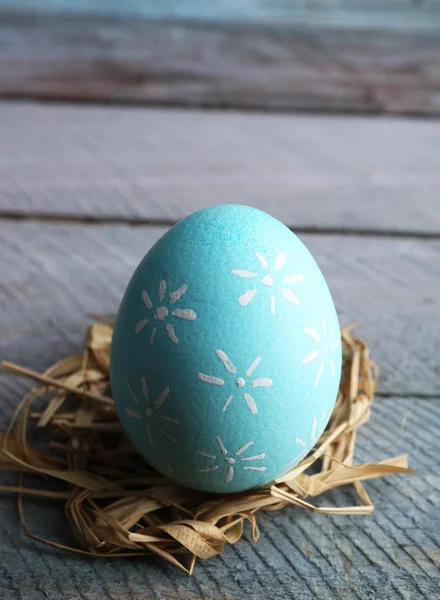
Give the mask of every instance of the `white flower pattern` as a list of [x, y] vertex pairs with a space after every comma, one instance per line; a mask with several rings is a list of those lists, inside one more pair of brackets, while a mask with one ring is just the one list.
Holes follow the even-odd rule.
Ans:
[[[237, 371], [235, 366], [226, 354], [226, 353], [219, 349], [216, 349], [216, 355], [230, 374], [236, 375]], [[202, 373], [198, 373], [198, 378], [203, 382], [210, 384], [221, 386], [225, 385], [225, 380], [221, 378]], [[268, 378], [257, 378], [249, 382], [251, 387], [251, 388], [266, 387], [270, 387], [273, 385], [273, 381]], [[244, 391], [243, 396], [251, 414], [256, 414], [258, 411], [254, 398], [249, 392]], [[246, 378], [250, 378], [254, 371], [261, 361], [261, 357], [257, 357], [246, 370], [245, 373]], [[247, 381], [242, 377], [235, 378], [235, 384], [237, 388], [241, 389], [245, 388]], [[223, 413], [227, 409], [234, 396], [232, 393], [228, 397], [222, 408]]]
[[[158, 294], [159, 306], [154, 310], [153, 303], [147, 291], [143, 290], [141, 295], [141, 299], [148, 311], [153, 311], [153, 317], [155, 321], [159, 323], [163, 322], [171, 316], [188, 321], [194, 321], [197, 316], [194, 310], [188, 309], [172, 309], [164, 305], [165, 300], [167, 285], [165, 280], [161, 280], [159, 284], [159, 290]], [[183, 284], [175, 291], [168, 294], [169, 298], [169, 304], [174, 305], [184, 295], [188, 288], [187, 284]], [[178, 344], [179, 340], [176, 335], [173, 324], [169, 322], [164, 325], [169, 338], [174, 344]], [[145, 318], [137, 322], [135, 326], [135, 333], [140, 334], [143, 329], [149, 324], [149, 319]], [[150, 345], [153, 345], [157, 329], [156, 324], [152, 328], [150, 336]]]
[[[252, 271], [237, 269], [232, 270], [231, 273], [242, 278], [256, 278], [262, 275], [260, 283], [266, 286], [270, 287], [274, 285], [275, 281], [269, 269], [269, 265], [266, 257], [256, 251], [256, 255], [263, 269], [263, 274]], [[281, 293], [285, 299], [295, 305], [300, 305], [300, 300], [296, 294], [292, 291], [291, 286], [303, 280], [305, 275], [298, 273], [282, 277], [282, 284], [288, 286], [283, 289]], [[253, 287], [239, 296], [238, 301], [242, 307], [249, 304], [258, 293], [257, 287]], [[286, 261], [286, 254], [280, 251], [275, 258], [273, 270], [276, 275], [284, 266]], [[274, 291], [270, 298], [270, 313], [273, 314], [276, 312], [276, 297]]]
[[315, 388], [319, 384], [327, 361], [328, 360], [332, 376], [335, 376], [335, 366], [334, 361], [331, 357], [331, 353], [335, 351], [341, 344], [339, 335], [334, 341], [333, 339], [335, 331], [335, 317], [332, 318], [330, 333], [328, 334], [325, 318], [322, 316], [322, 335], [315, 329], [305, 327], [304, 332], [311, 337], [316, 343], [318, 348], [304, 355], [302, 362], [303, 366], [319, 358], [320, 360], [318, 370], [315, 377], [314, 384]]
[[[147, 384], [145, 378], [141, 377], [141, 387], [143, 399], [146, 407], [142, 414], [141, 403], [132, 389], [127, 378], [125, 380], [128, 390], [136, 406], [136, 409], [126, 408], [125, 411], [128, 416], [134, 419], [141, 420], [144, 414], [147, 419], [147, 434], [150, 445], [153, 445], [153, 417], [161, 408], [165, 402], [170, 392], [170, 387], [165, 387], [155, 401], [153, 407], [150, 398]], [[158, 431], [173, 443], [177, 443], [177, 440], [161, 427], [157, 427]], [[161, 416], [157, 417], [166, 422], [178, 425], [179, 421], [168, 416]]]
[[[240, 456], [255, 442], [249, 441], [234, 452], [234, 456], [230, 456], [224, 444], [218, 435], [216, 439], [218, 445], [224, 462], [226, 466], [226, 473], [224, 481], [228, 483], [233, 480], [235, 470], [238, 466], [242, 466], [243, 470], [257, 471], [264, 472], [267, 468], [264, 466], [257, 466], [249, 465], [246, 463], [265, 459], [265, 454], [263, 453], [255, 455], [242, 457]], [[216, 471], [220, 468], [220, 465], [216, 464], [200, 469], [194, 471], [197, 473], [204, 473]], [[213, 461], [217, 461], [217, 456], [199, 449], [196, 453]], [[245, 465], [240, 465], [241, 462], [245, 462]]]
[[327, 414], [327, 407], [325, 407], [322, 413], [319, 423], [318, 424], [317, 416], [313, 417], [310, 437], [309, 444], [309, 448], [307, 443], [300, 438], [296, 438], [295, 442], [302, 450], [297, 454], [293, 460], [289, 462], [286, 466], [287, 467], [300, 462], [314, 446], [318, 440], [323, 430], [325, 425], [325, 421]]
[[[278, 305], [277, 286], [280, 297], [295, 306], [300, 305], [300, 299], [291, 288], [305, 278], [300, 272], [282, 277], [281, 271], [285, 267], [287, 256], [281, 250], [276, 256], [271, 269], [266, 257], [258, 252], [254, 253], [261, 267], [252, 271], [236, 269], [231, 270], [232, 274], [244, 279], [255, 280], [259, 282], [238, 297], [239, 304], [245, 308], [262, 289], [261, 284], [270, 290], [270, 313], [275, 314]], [[163, 327], [172, 343], [179, 344], [173, 324], [173, 318], [186, 321], [194, 321], [197, 317], [196, 311], [188, 308], [174, 308], [174, 304], [184, 296], [189, 286], [184, 284], [174, 291], [167, 294], [167, 283], [163, 278], [159, 283], [156, 302], [144, 288], [140, 297], [147, 312], [146, 318], [137, 321], [133, 330], [137, 336], [150, 325], [149, 344], [153, 346], [158, 327]], [[274, 385], [273, 380], [267, 377], [251, 378], [263, 358], [258, 355], [240, 377], [237, 368], [226, 353], [219, 348], [215, 352], [227, 373], [223, 378], [201, 372], [197, 374], [199, 381], [212, 385], [229, 387], [229, 394], [225, 393], [221, 411], [225, 412], [237, 393], [243, 398], [251, 415], [258, 413], [254, 389], [261, 387], [268, 388]], [[146, 436], [151, 447], [159, 433], [175, 445], [178, 441], [168, 432], [180, 424], [177, 419], [164, 415], [162, 408], [170, 392], [169, 386], [164, 388], [154, 402], [150, 402], [148, 387], [144, 376], [140, 380], [140, 389], [142, 397], [135, 394], [126, 376], [125, 383], [135, 406], [125, 408], [126, 415], [132, 419], [146, 420]], [[255, 442], [250, 441], [241, 446], [234, 452], [229, 452], [221, 438], [217, 435], [212, 443], [220, 449], [211, 453], [200, 449], [195, 452], [208, 461], [205, 467], [194, 470], [193, 473], [208, 473], [220, 470], [219, 474], [224, 473], [224, 482], [228, 483], [239, 476], [238, 470], [264, 472], [267, 468], [260, 463], [266, 456], [265, 452], [258, 454], [246, 453]], [[316, 346], [302, 357], [302, 365], [316, 361], [317, 368], [313, 386], [318, 386], [326, 369], [330, 369], [332, 377], [336, 374], [335, 362], [331, 355], [341, 344], [337, 320], [333, 317], [328, 331], [326, 320], [322, 316], [322, 326], [315, 328], [304, 328], [304, 333], [314, 341]], [[285, 467], [299, 463], [317, 442], [326, 424], [327, 410], [326, 406], [319, 420], [315, 415], [311, 423], [310, 435], [295, 438], [295, 443], [298, 453]], [[175, 475], [172, 465], [167, 465], [167, 471], [173, 479]], [[191, 480], [184, 480], [193, 485]]]

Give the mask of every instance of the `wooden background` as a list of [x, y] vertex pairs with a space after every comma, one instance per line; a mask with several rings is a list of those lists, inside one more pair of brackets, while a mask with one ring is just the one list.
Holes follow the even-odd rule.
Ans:
[[[199, 208], [225, 202], [250, 204], [269, 212], [295, 230], [314, 255], [328, 281], [343, 325], [356, 320], [382, 372], [371, 421], [361, 429], [357, 461], [407, 452], [416, 475], [371, 481], [366, 486], [377, 507], [371, 517], [313, 515], [292, 507], [261, 518], [261, 541], [242, 541], [210, 561], [199, 563], [191, 579], [156, 558], [108, 560], [79, 557], [43, 547], [27, 539], [20, 528], [14, 497], [0, 496], [0, 597], [4, 600], [200, 600], [216, 599], [293, 600], [440, 599], [439, 443], [440, 405], [440, 125], [440, 2], [400, 0], [258, 1], [116, 1], [0, 0], [0, 357], [38, 370], [79, 349], [88, 322], [86, 312], [115, 312], [133, 269], [159, 236], [183, 216]], [[74, 542], [60, 506], [35, 500], [26, 502], [26, 516], [34, 532], [68, 544]], [[0, 372], [0, 428], [4, 430], [19, 399], [32, 384]], [[350, 489], [338, 489], [318, 501], [338, 506], [355, 501]], [[13, 481], [1, 473], [2, 482]]]
[[440, 0], [222, 0], [108, 1], [102, 0], [0, 0], [0, 97], [56, 99], [83, 101], [275, 110], [324, 111], [381, 114], [440, 115]]
[[[262, 519], [262, 537], [258, 545], [242, 542], [219, 557], [199, 565], [191, 579], [155, 559], [123, 560], [85, 559], [39, 547], [21, 534], [13, 499], [0, 497], [2, 598], [60, 599], [221, 598], [367, 598], [436, 598], [439, 582], [439, 523], [438, 426], [440, 422], [439, 334], [440, 292], [439, 154], [440, 124], [416, 121], [279, 115], [267, 116], [234, 113], [82, 107], [8, 103], [0, 105], [0, 211], [1, 219], [0, 344], [2, 357], [38, 369], [79, 348], [87, 321], [85, 312], [114, 312], [136, 263], [168, 226], [192, 210], [218, 202], [243, 201], [267, 210], [296, 230], [313, 253], [328, 280], [342, 323], [359, 320], [359, 330], [370, 343], [372, 355], [381, 365], [382, 375], [372, 421], [362, 429], [358, 460], [369, 460], [396, 440], [404, 416], [410, 413], [403, 435], [389, 453], [409, 452], [416, 476], [377, 480], [367, 485], [378, 508], [371, 517], [330, 517], [289, 509]], [[33, 501], [27, 505], [28, 520], [39, 533], [70, 540], [67, 525], [53, 507]], [[29, 383], [0, 374], [0, 388], [3, 428]], [[350, 490], [337, 490], [323, 500], [334, 504], [350, 501]]]

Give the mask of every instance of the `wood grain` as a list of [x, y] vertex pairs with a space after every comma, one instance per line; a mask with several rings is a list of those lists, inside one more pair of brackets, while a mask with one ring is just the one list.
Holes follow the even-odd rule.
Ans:
[[360, 28], [372, 28], [388, 30], [434, 30], [440, 26], [440, 4], [438, 0], [427, 2], [417, 2], [413, 0], [339, 0], [335, 2], [324, 2], [320, 0], [308, 0], [302, 3], [295, 0], [285, 0], [278, 2], [263, 0], [217, 0], [210, 2], [203, 0], [168, 0], [164, 2], [156, 0], [127, 0], [123, 2], [103, 0], [76, 0], [70, 3], [63, 0], [0, 0], [0, 9], [5, 10], [48, 14], [85, 15], [92, 17], [143, 18], [152, 19], [207, 22], [242, 23], [286, 23], [305, 26]]
[[311, 27], [301, 27], [284, 21], [279, 24], [197, 22], [95, 19], [72, 15], [68, 18], [47, 15], [33, 16], [3, 14], [0, 21], [0, 96], [14, 98], [37, 98], [220, 107], [234, 107], [273, 110], [294, 110], [399, 114], [440, 114], [440, 68], [438, 58], [440, 47], [439, 27], [427, 31], [402, 29], [398, 31]]
[[232, 112], [90, 107], [0, 103], [0, 214], [138, 220], [173, 223], [196, 209], [220, 203], [244, 203], [266, 210], [293, 228], [307, 229], [440, 234], [440, 123], [402, 119], [243, 114]]
[[[2, 582], [2, 600], [178, 600], [241, 600], [245, 597], [254, 600], [363, 600], [368, 597], [386, 600], [434, 600], [440, 583], [440, 525], [437, 504], [440, 485], [435, 447], [440, 421], [440, 399], [393, 398], [377, 400], [369, 423], [361, 428], [357, 457], [359, 461], [371, 460], [377, 453], [395, 441], [404, 415], [411, 412], [404, 431], [390, 454], [410, 452], [410, 463], [418, 472], [413, 476], [396, 476], [366, 483], [366, 487], [376, 504], [376, 511], [369, 517], [315, 515], [292, 507], [260, 517], [261, 537], [257, 544], [243, 540], [212, 560], [198, 563], [193, 576], [189, 578], [157, 558], [121, 559], [90, 559], [48, 549], [26, 539], [17, 520], [15, 498], [0, 496], [0, 575]], [[28, 500], [24, 503], [26, 518], [33, 531], [52, 539], [71, 542], [62, 510], [55, 505]], [[23, 390], [13, 381], [0, 380], [0, 395], [7, 398], [9, 407], [16, 404]], [[320, 499], [320, 503], [335, 505], [355, 501], [350, 489], [340, 488]], [[24, 355], [32, 362], [35, 353], [31, 351]]]
[[[34, 355], [41, 369], [46, 363], [62, 357], [62, 348], [74, 353], [81, 341], [86, 322], [85, 312], [104, 313], [116, 311], [124, 289], [137, 263], [163, 232], [164, 228], [119, 226], [67, 225], [28, 222], [3, 224], [0, 246], [2, 256], [0, 346], [3, 359], [23, 363], [26, 356]], [[384, 394], [440, 395], [438, 339], [438, 317], [440, 306], [440, 241], [398, 239], [394, 240], [318, 235], [303, 235], [303, 240], [317, 260], [330, 286], [342, 324], [358, 320], [360, 324], [359, 332], [370, 342], [372, 358], [383, 367], [379, 390]]]

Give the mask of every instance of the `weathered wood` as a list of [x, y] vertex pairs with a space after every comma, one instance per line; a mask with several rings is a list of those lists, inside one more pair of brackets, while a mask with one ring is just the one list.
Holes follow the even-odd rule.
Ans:
[[[124, 289], [135, 267], [144, 254], [163, 232], [164, 228], [118, 226], [68, 225], [29, 222], [3, 224], [0, 246], [2, 269], [0, 292], [0, 341], [3, 359], [22, 363], [25, 356], [32, 353], [41, 368], [50, 361], [60, 358], [63, 345], [72, 353], [81, 341], [86, 321], [85, 312], [104, 313], [116, 311]], [[360, 322], [359, 332], [370, 342], [372, 356], [382, 367], [380, 391], [387, 394], [439, 394], [438, 316], [440, 308], [440, 241], [422, 240], [357, 238], [352, 236], [302, 235], [302, 239], [312, 252], [326, 277], [335, 300], [341, 322], [346, 324], [355, 320]]]
[[[368, 597], [383, 600], [432, 600], [437, 597], [440, 583], [440, 522], [436, 507], [440, 485], [435, 447], [440, 423], [440, 399], [393, 398], [376, 400], [370, 421], [360, 430], [357, 460], [368, 461], [398, 438], [400, 425], [405, 414], [411, 412], [403, 434], [388, 454], [410, 452], [410, 463], [418, 472], [413, 476], [395, 476], [366, 483], [366, 488], [376, 504], [376, 511], [368, 517], [317, 515], [289, 507], [260, 517], [261, 537], [258, 543], [242, 541], [215, 558], [197, 565], [193, 576], [189, 578], [157, 558], [105, 559], [90, 559], [48, 549], [28, 540], [20, 530], [14, 497], [0, 496], [0, 569], [2, 600], [163, 600], [240, 600], [245, 597], [254, 600], [363, 600]], [[35, 500], [25, 500], [25, 514], [32, 531], [59, 541], [72, 542], [61, 508], [57, 510], [55, 501], [49, 505]], [[318, 500], [321, 505], [338, 505], [354, 502], [354, 496], [348, 487], [335, 491]], [[19, 400], [21, 391], [11, 379], [8, 386], [0, 379], [0, 394], [11, 398], [11, 406]], [[22, 355], [32, 362], [35, 355], [31, 350]]]
[[109, 101], [196, 106], [255, 108], [292, 110], [383, 113], [392, 114], [440, 114], [440, 68], [438, 57], [440, 50], [439, 28], [434, 25], [429, 31], [341, 29], [302, 27], [284, 21], [279, 24], [157, 22], [138, 20], [113, 20], [104, 18], [97, 21], [89, 17], [23, 16], [3, 14], [0, 21], [0, 97]]
[[199, 208], [219, 203], [244, 203], [267, 210], [293, 228], [364, 230], [440, 234], [440, 123], [416, 120], [273, 115], [122, 108], [104, 108], [0, 103], [0, 214], [70, 216], [173, 222]]
[[[0, 496], [0, 571], [2, 600], [138, 600], [253, 599], [310, 599], [347, 600], [377, 597], [386, 600], [422, 598], [432, 600], [439, 589], [440, 530], [436, 505], [440, 485], [436, 447], [440, 415], [440, 398], [378, 398], [369, 423], [361, 429], [357, 460], [367, 462], [397, 439], [404, 414], [410, 413], [404, 432], [390, 453], [410, 452], [410, 464], [418, 470], [414, 477], [397, 477], [369, 482], [365, 485], [378, 507], [371, 517], [330, 517], [289, 509], [260, 518], [262, 534], [258, 544], [242, 542], [211, 561], [200, 563], [191, 579], [155, 558], [114, 560], [81, 558], [42, 547], [26, 538], [20, 529], [14, 498]], [[125, 285], [137, 261], [165, 229], [157, 227], [104, 226], [1, 222], [0, 348], [1, 356], [41, 370], [53, 361], [78, 349], [86, 321], [84, 312], [114, 312]], [[440, 241], [425, 240], [357, 238], [352, 236], [307, 235], [302, 238], [315, 255], [328, 280], [344, 322], [358, 317], [375, 357], [383, 368], [382, 391], [439, 395], [436, 321], [439, 310]], [[25, 515], [33, 532], [60, 541], [73, 544], [62, 510], [36, 500], [25, 500]], [[3, 430], [17, 403], [31, 383], [0, 373], [0, 423]], [[318, 502], [339, 505], [355, 500], [349, 490], [336, 490]]]
[[283, 2], [269, 2], [258, 0], [237, 1], [233, 0], [217, 0], [211, 3], [204, 0], [168, 0], [164, 2], [156, 0], [129, 0], [109, 2], [105, 0], [76, 0], [70, 3], [63, 0], [0, 0], [0, 8], [3, 9], [23, 12], [27, 11], [70, 15], [75, 14], [124, 18], [172, 19], [184, 21], [190, 20], [215, 22], [276, 23], [290, 23], [298, 25], [317, 25], [327, 27], [373, 28], [386, 29], [434, 30], [440, 26], [440, 4], [438, 0], [420, 3], [413, 0], [339, 0], [335, 2], [322, 2], [322, 0], [309, 0], [300, 3], [296, 0], [283, 0]]

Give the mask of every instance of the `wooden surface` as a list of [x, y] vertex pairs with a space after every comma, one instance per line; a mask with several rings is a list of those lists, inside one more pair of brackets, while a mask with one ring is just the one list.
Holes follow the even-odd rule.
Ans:
[[[133, 271], [150, 246], [164, 233], [165, 228], [94, 225], [71, 225], [51, 223], [10, 223], [3, 227], [1, 253], [4, 272], [0, 295], [2, 318], [0, 322], [0, 345], [7, 344], [10, 360], [17, 361], [24, 349], [35, 343], [35, 337], [55, 342], [61, 337], [73, 347], [82, 337], [86, 311], [102, 313], [115, 312], [123, 292]], [[317, 234], [300, 236], [316, 259], [327, 279], [343, 324], [360, 321], [359, 333], [367, 337], [372, 347], [372, 357], [380, 363], [382, 371], [379, 391], [385, 394], [440, 395], [439, 355], [436, 349], [439, 339], [438, 316], [440, 312], [440, 240], [394, 240]], [[48, 347], [49, 356], [40, 353], [36, 358], [42, 368], [47, 360], [56, 360], [59, 346]]]
[[[291, 507], [261, 519], [262, 535], [258, 544], [242, 541], [217, 558], [198, 565], [191, 579], [155, 558], [115, 560], [87, 559], [48, 549], [25, 538], [20, 529], [14, 498], [0, 497], [0, 587], [2, 600], [163, 600], [251, 599], [258, 600], [433, 599], [439, 598], [440, 534], [439, 510], [438, 431], [440, 423], [440, 365], [438, 316], [440, 312], [440, 184], [436, 176], [437, 124], [411, 121], [308, 118], [123, 109], [95, 109], [0, 105], [0, 357], [38, 369], [79, 348], [87, 321], [85, 311], [114, 312], [134, 266], [159, 236], [186, 211], [212, 203], [221, 196], [225, 178], [235, 202], [245, 189], [256, 192], [260, 207], [305, 230], [299, 234], [315, 256], [329, 283], [342, 323], [359, 320], [359, 331], [369, 342], [372, 355], [382, 366], [382, 377], [371, 421], [361, 429], [357, 460], [367, 461], [386, 448], [384, 456], [408, 451], [417, 475], [368, 482], [366, 486], [377, 507], [371, 517], [334, 517], [310, 514]], [[61, 510], [34, 500], [26, 502], [26, 517], [34, 532], [65, 542], [72, 541]], [[22, 395], [31, 383], [2, 373], [0, 377], [0, 422], [3, 429]], [[372, 201], [369, 213], [366, 183], [362, 189], [363, 173], [379, 167], [402, 193], [392, 195], [392, 186], [382, 188], [383, 205]], [[311, 200], [314, 165], [320, 165], [329, 185]], [[339, 489], [318, 501], [338, 505], [355, 500], [348, 489]], [[360, 188], [359, 195], [345, 205], [337, 190]], [[273, 202], [271, 192], [282, 179], [283, 201]], [[308, 200], [300, 202], [302, 188], [294, 182], [303, 174]], [[409, 418], [400, 438], [399, 431], [405, 414]], [[319, 131], [325, 130], [325, 145], [319, 145]], [[286, 195], [291, 182], [296, 195]], [[340, 140], [333, 151], [329, 139]], [[315, 232], [304, 232], [312, 224]]]
[[[199, 562], [191, 578], [156, 558], [120, 559], [89, 559], [47, 549], [29, 540], [21, 533], [14, 499], [0, 496], [0, 576], [2, 600], [241, 600], [363, 600], [370, 598], [385, 600], [437, 600], [439, 586], [440, 542], [438, 452], [428, 444], [435, 442], [438, 432], [436, 424], [440, 421], [440, 399], [397, 398], [377, 400], [371, 421], [362, 428], [359, 441], [358, 460], [371, 460], [379, 450], [388, 446], [396, 439], [404, 414], [411, 412], [404, 433], [390, 453], [411, 452], [410, 464], [417, 469], [417, 475], [391, 478], [367, 482], [366, 486], [377, 507], [371, 517], [334, 516], [311, 514], [296, 508], [266, 514], [260, 519], [261, 537], [258, 543], [243, 540], [212, 560]], [[34, 532], [55, 539], [70, 540], [62, 512], [37, 501], [27, 501], [26, 517]], [[355, 499], [346, 490], [336, 490], [318, 502], [337, 506]], [[0, 381], [1, 394], [12, 404], [18, 400], [18, 391], [26, 386]], [[27, 352], [28, 362], [32, 363], [31, 352]]]
[[266, 115], [208, 111], [203, 112], [163, 109], [152, 110], [0, 103], [0, 214], [44, 216], [171, 223], [202, 207], [222, 203], [243, 203], [266, 209], [295, 230], [360, 231], [439, 235], [440, 231], [439, 191], [440, 187], [440, 123], [418, 120], [279, 115]]
[[34, 98], [215, 107], [369, 113], [440, 115], [440, 33], [438, 12], [423, 21], [432, 27], [371, 28], [367, 29], [344, 26], [304, 26], [279, 17], [278, 22], [235, 21], [226, 23], [217, 21], [113, 19], [104, 16], [98, 20], [85, 16], [75, 16], [2, 14], [0, 20], [0, 98]]
[[186, 21], [236, 23], [288, 23], [305, 26], [360, 28], [374, 28], [386, 30], [436, 30], [440, 24], [440, 0], [433, 0], [422, 2], [415, 0], [335, 0], [324, 2], [320, 0], [284, 0], [280, 2], [269, 0], [196, 0], [162, 0], [90, 0], [0, 0], [0, 9], [19, 12], [72, 15], [78, 14], [93, 17], [139, 18]]

